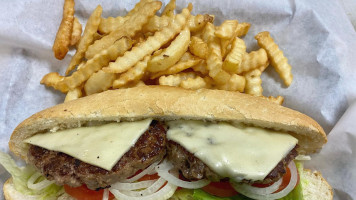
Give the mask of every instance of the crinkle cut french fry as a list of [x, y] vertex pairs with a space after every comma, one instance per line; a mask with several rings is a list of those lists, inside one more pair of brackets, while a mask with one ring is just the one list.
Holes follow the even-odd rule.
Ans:
[[275, 69], [281, 78], [284, 82], [285, 85], [288, 86], [290, 85], [293, 79], [293, 77], [291, 71], [291, 67], [288, 63], [288, 59], [283, 55], [283, 53], [270, 35], [269, 32], [265, 31], [265, 32], [258, 33], [255, 37], [260, 47], [265, 49], [267, 53], [268, 57], [271, 62], [271, 64]]
[[236, 20], [225, 20], [221, 25], [216, 28], [215, 35], [220, 38], [223, 39], [229, 39], [233, 37], [234, 37], [235, 33], [238, 23], [238, 21]]
[[207, 59], [206, 58], [208, 54], [208, 47], [207, 43], [204, 42], [201, 38], [194, 36], [192, 36], [191, 39], [189, 46], [189, 51], [196, 56], [197, 56], [203, 59]]
[[72, 32], [73, 28], [74, 18], [74, 0], [65, 0], [64, 2], [63, 11], [63, 15], [62, 20], [57, 33], [52, 49], [54, 53], [54, 55], [57, 59], [62, 60], [66, 55], [69, 49], [69, 44], [70, 46]]
[[232, 91], [236, 91], [243, 92], [245, 88], [246, 82], [246, 80], [244, 76], [236, 75], [238, 74], [233, 74], [227, 83], [223, 85], [217, 85], [218, 89], [223, 90]]
[[[262, 48], [258, 49], [260, 50], [249, 52], [251, 53], [245, 53], [243, 56], [242, 62], [239, 66], [236, 72], [238, 74], [256, 69], [256, 68], [268, 66], [268, 59], [266, 51]], [[259, 70], [262, 71], [264, 70]]]
[[127, 19], [127, 17], [123, 17], [120, 16], [116, 17], [101, 18], [101, 20], [100, 24], [98, 28], [98, 32], [102, 34], [108, 34], [113, 31], [121, 27]]
[[134, 8], [127, 13], [126, 17], [129, 17], [135, 15], [140, 12], [140, 11], [143, 7], [144, 9], [146, 5], [144, 4], [152, 2], [154, 0], [140, 0], [135, 6]]
[[53, 72], [46, 74], [42, 79], [40, 83], [45, 85], [49, 87], [53, 87], [53, 88], [62, 92], [63, 93], [65, 93], [69, 91], [69, 90], [68, 86], [63, 83], [63, 81], [64, 77], [59, 75], [60, 74], [56, 72]]
[[195, 16], [191, 15], [188, 20], [188, 26], [191, 32], [196, 32], [204, 28], [204, 27], [208, 22], [212, 23], [214, 19], [209, 15], [207, 14], [203, 15], [199, 14]]
[[100, 70], [104, 66], [108, 65], [111, 60], [115, 60], [119, 56], [123, 55], [132, 45], [132, 41], [126, 37], [124, 37], [117, 41], [111, 46], [106, 50], [104, 50], [89, 60], [81, 67], [70, 76], [66, 77], [61, 76], [57, 73], [50, 73], [43, 77], [40, 83], [54, 88], [63, 92], [67, 92], [70, 89], [74, 89], [79, 86], [85, 81], [94, 73]]
[[134, 65], [145, 56], [151, 54], [156, 50], [157, 50], [164, 44], [170, 40], [178, 33], [181, 31], [186, 23], [187, 19], [190, 15], [189, 9], [184, 8], [181, 14], [176, 15], [174, 22], [160, 31], [155, 33], [154, 36], [150, 37], [144, 42], [139, 45], [132, 48], [132, 50], [125, 53], [124, 56], [118, 58], [116, 61], [109, 64], [109, 67], [103, 68], [104, 71], [112, 73], [121, 73], [127, 70]]
[[81, 87], [78, 87], [74, 89], [68, 91], [66, 96], [64, 102], [66, 102], [77, 99], [83, 96]]
[[148, 22], [149, 18], [153, 16], [161, 7], [162, 3], [157, 1], [153, 1], [155, 2], [149, 2], [147, 3], [141, 8], [126, 20], [120, 29], [117, 29], [109, 34], [105, 36], [101, 39], [96, 41], [90, 46], [89, 46], [85, 56], [88, 59], [92, 58], [93, 56], [97, 54], [101, 51], [107, 48], [111, 45], [117, 40], [124, 36], [133, 37], [138, 31], [142, 29], [142, 26]]
[[196, 65], [191, 68], [196, 72], [198, 72], [202, 74], [203, 75], [208, 75], [209, 72], [207, 68], [206, 60], [203, 60]]
[[245, 36], [248, 32], [251, 25], [251, 24], [244, 22], [243, 23], [239, 23], [237, 26], [236, 31], [236, 37], [241, 37]]
[[166, 6], [162, 14], [162, 16], [174, 17], [174, 11], [176, 7], [176, 0], [170, 0], [170, 1]]
[[219, 38], [215, 37], [215, 33], [214, 35], [215, 30], [214, 25], [210, 24], [212, 23], [207, 23], [203, 34], [207, 38], [209, 51], [208, 56], [206, 61], [207, 65], [207, 69], [209, 70], [209, 76], [212, 77], [217, 84], [224, 84], [230, 79], [230, 75], [222, 69], [223, 62], [222, 61], [221, 49], [220, 42]]
[[132, 42], [129, 38], [125, 37], [124, 37], [117, 41], [106, 50], [102, 51], [91, 59], [87, 61], [87, 62], [82, 68], [75, 72], [70, 76], [63, 79], [63, 82], [70, 88], [74, 88], [78, 86], [88, 79], [92, 74], [98, 71], [109, 64], [110, 61], [114, 60], [118, 57], [123, 55], [127, 50], [131, 48], [132, 44]]
[[208, 88], [208, 85], [202, 77], [198, 76], [194, 77], [196, 78], [192, 78], [190, 77], [185, 80], [182, 80], [180, 84], [178, 85], [181, 87], [187, 89], [195, 90], [203, 88]]
[[278, 105], [282, 105], [284, 101], [284, 97], [280, 96], [275, 97], [271, 96], [267, 97], [263, 96], [261, 96], [262, 98], [272, 102], [275, 103], [280, 104]]
[[120, 75], [118, 79], [113, 82], [113, 88], [119, 88], [127, 84], [128, 82], [137, 81], [141, 79], [146, 71], [147, 67], [147, 64], [150, 58], [149, 54], [148, 56], [144, 56], [146, 57], [141, 61], [140, 61], [133, 67], [126, 72]]
[[246, 46], [243, 40], [237, 37], [236, 37], [232, 44], [231, 50], [226, 57], [223, 63], [223, 69], [227, 71], [232, 73], [236, 73], [238, 70], [239, 66], [240, 66], [244, 55], [246, 51]]
[[179, 86], [183, 80], [185, 80], [189, 78], [195, 78], [196, 76], [197, 75], [193, 72], [188, 72], [190, 73], [180, 73], [167, 76], [161, 76], [159, 79], [159, 85], [175, 86]]
[[175, 19], [164, 15], [160, 17], [155, 15], [149, 19], [148, 23], [143, 26], [142, 31], [145, 32], [154, 32], [162, 30], [165, 27], [169, 25], [169, 24]]
[[[200, 62], [202, 61], [202, 60], [191, 55], [189, 57], [191, 58], [187, 59], [181, 59], [179, 62], [169, 68], [165, 70], [152, 75], [151, 78], [152, 79], [154, 79], [163, 75], [166, 75], [175, 74], [192, 67], [196, 65]], [[185, 54], [189, 54], [187, 51]]]
[[153, 57], [148, 62], [148, 69], [146, 69], [150, 72], [156, 72], [163, 71], [174, 65], [174, 64], [178, 62], [183, 55], [187, 50], [189, 45], [190, 39], [190, 32], [189, 30], [186, 26], [179, 34], [170, 44], [167, 48], [162, 51], [162, 53]]
[[108, 90], [112, 85], [112, 84], [116, 77], [116, 74], [103, 72], [104, 71], [100, 70], [97, 72], [92, 74], [89, 78], [85, 83], [84, 86], [84, 90], [87, 96], [95, 93], [97, 93]]
[[221, 39], [221, 42], [222, 54], [225, 59], [226, 54], [228, 53], [230, 49], [229, 47], [233, 41], [236, 37], [241, 37], [247, 34], [248, 31], [250, 27], [250, 25], [251, 24], [243, 22], [245, 23], [239, 23], [234, 31], [232, 37], [224, 39]]
[[263, 89], [261, 85], [262, 83], [261, 76], [262, 72], [258, 69], [255, 69], [251, 71], [246, 73], [245, 76], [246, 80], [245, 93], [250, 94], [256, 96], [262, 96]]
[[67, 75], [80, 63], [84, 56], [86, 51], [91, 43], [94, 41], [94, 36], [97, 31], [101, 19], [102, 7], [99, 5], [93, 12], [89, 18], [84, 31], [82, 39], [79, 42], [76, 53], [75, 54], [72, 58], [70, 63], [65, 73]]
[[79, 21], [78, 18], [75, 17], [74, 20], [72, 33], [71, 37], [71, 41], [70, 46], [73, 46], [77, 44], [81, 38], [82, 28], [82, 26]]

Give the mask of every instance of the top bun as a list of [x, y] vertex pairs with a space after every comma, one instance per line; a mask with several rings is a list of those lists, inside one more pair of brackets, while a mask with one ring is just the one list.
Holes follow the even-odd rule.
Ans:
[[175, 87], [159, 86], [142, 86], [126, 89], [112, 90], [71, 101], [46, 109], [33, 115], [21, 123], [14, 131], [9, 142], [10, 150], [19, 156], [26, 160], [28, 145], [21, 141], [35, 134], [47, 132], [54, 129], [63, 129], [84, 126], [98, 122], [123, 121], [132, 121], [147, 118], [153, 118], [159, 120], [174, 120], [179, 119], [213, 121], [213, 122], [222, 121], [237, 124], [242, 123], [247, 125], [277, 130], [281, 130], [290, 134], [299, 139], [299, 154], [308, 154], [316, 152], [327, 142], [325, 133], [320, 125], [309, 117], [301, 113], [261, 98], [242, 93], [217, 90], [202, 89], [194, 91]]

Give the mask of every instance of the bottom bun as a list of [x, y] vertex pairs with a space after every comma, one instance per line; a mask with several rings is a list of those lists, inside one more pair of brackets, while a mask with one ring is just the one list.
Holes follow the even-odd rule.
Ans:
[[329, 200], [333, 198], [333, 192], [332, 188], [328, 183], [322, 176], [320, 172], [316, 171], [312, 172], [312, 171], [308, 169], [304, 169], [304, 171], [301, 178], [302, 182], [303, 195], [305, 200]]
[[[304, 200], [333, 200], [333, 194], [332, 187], [328, 183], [322, 176], [320, 172], [309, 170], [305, 168], [301, 179], [303, 180], [302, 183], [303, 192]], [[3, 187], [4, 195], [6, 200], [33, 200], [37, 199], [37, 196], [25, 195], [17, 191], [14, 186], [11, 178], [5, 182]], [[66, 193], [57, 198], [59, 200], [76, 200]]]

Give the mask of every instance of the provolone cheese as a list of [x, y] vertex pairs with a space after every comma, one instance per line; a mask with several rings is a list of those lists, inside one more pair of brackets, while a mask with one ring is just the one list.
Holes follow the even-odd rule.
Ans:
[[197, 121], [172, 121], [168, 123], [169, 128], [167, 134], [167, 139], [177, 142], [194, 155], [201, 160], [211, 169], [223, 177], [229, 177], [233, 180], [238, 181], [245, 179], [254, 181], [259, 180], [263, 180], [278, 163], [294, 148], [298, 141], [297, 139], [288, 134], [276, 131], [253, 127], [238, 127], [225, 123], [208, 123]]
[[133, 122], [128, 122], [112, 123], [99, 126], [85, 127], [63, 130], [53, 133], [38, 134], [25, 140], [25, 142], [34, 145], [50, 150], [62, 152], [89, 164], [97, 166], [110, 171], [112, 168], [125, 153], [135, 144], [138, 139], [148, 128], [152, 120], [147, 118], [146, 120]]

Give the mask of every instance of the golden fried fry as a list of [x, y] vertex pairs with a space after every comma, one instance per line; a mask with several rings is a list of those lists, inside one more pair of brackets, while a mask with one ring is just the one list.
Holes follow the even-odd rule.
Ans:
[[214, 18], [207, 14], [203, 15], [199, 14], [195, 16], [191, 15], [188, 20], [188, 26], [191, 32], [195, 32], [199, 31], [204, 28], [204, 27], [208, 22], [212, 23]]
[[209, 69], [209, 76], [212, 77], [217, 84], [224, 84], [230, 79], [230, 75], [222, 69], [222, 64], [223, 66], [221, 51], [220, 42], [219, 38], [216, 37], [214, 33], [215, 31], [214, 25], [210, 24], [212, 23], [207, 23], [203, 32], [203, 37], [207, 39], [208, 41], [208, 45], [209, 51], [208, 56], [206, 60], [207, 66], [208, 71]]
[[293, 77], [291, 71], [291, 67], [288, 63], [288, 59], [283, 55], [283, 53], [270, 35], [269, 32], [265, 31], [258, 34], [255, 37], [260, 47], [265, 49], [267, 53], [268, 57], [271, 62], [271, 64], [275, 69], [281, 78], [284, 82], [285, 85], [288, 86], [290, 85], [293, 79]]
[[169, 25], [169, 24], [175, 19], [164, 15], [160, 17], [155, 15], [149, 19], [148, 23], [143, 26], [142, 31], [145, 32], [154, 32], [162, 30], [165, 27]]
[[123, 17], [119, 16], [114, 18], [115, 17], [102, 18], [100, 24], [98, 28], [98, 32], [102, 34], [108, 34], [113, 31], [120, 28], [124, 23], [127, 19], [127, 17]]
[[202, 74], [203, 75], [208, 75], [209, 71], [208, 71], [206, 62], [207, 61], [203, 60], [196, 65], [191, 68], [196, 72], [198, 72]]
[[97, 54], [101, 51], [107, 48], [111, 45], [117, 40], [124, 36], [133, 37], [140, 29], [141, 31], [142, 26], [147, 23], [149, 18], [153, 16], [156, 12], [158, 10], [161, 8], [162, 3], [157, 1], [153, 1], [155, 2], [150, 2], [146, 3], [143, 7], [138, 10], [138, 12], [133, 13], [124, 23], [120, 29], [117, 29], [113, 31], [109, 34], [105, 36], [101, 39], [96, 41], [90, 46], [89, 46], [85, 56], [88, 59], [92, 58], [93, 56]]
[[162, 16], [174, 17], [174, 11], [176, 7], [176, 0], [170, 0], [170, 1], [166, 6], [162, 14]]
[[145, 56], [143, 60], [139, 62], [133, 67], [126, 72], [120, 75], [118, 79], [113, 82], [113, 88], [119, 88], [125, 85], [129, 82], [134, 82], [140, 80], [143, 76], [147, 68], [147, 64], [150, 58], [150, 56]]
[[82, 97], [83, 93], [82, 95], [82, 91], [81, 87], [77, 87], [79, 88], [76, 88], [72, 90], [68, 91], [66, 96], [64, 102], [66, 102], [77, 99], [81, 97]]
[[272, 102], [276, 103], [280, 105], [282, 105], [284, 101], [284, 97], [280, 96], [275, 97], [271, 96], [267, 97], [263, 96], [260, 97], [262, 98]]
[[[191, 53], [186, 52], [185, 55], [183, 55], [180, 61], [174, 65], [169, 68], [165, 70], [152, 75], [150, 79], [154, 79], [163, 75], [166, 75], [175, 74], [192, 67], [193, 66], [197, 65], [200, 61], [201, 63], [201, 59], [195, 57], [190, 54]], [[183, 58], [185, 57], [190, 57], [188, 58]]]
[[81, 38], [82, 28], [82, 26], [79, 21], [78, 18], [75, 17], [74, 20], [72, 33], [71, 37], [71, 41], [70, 46], [73, 46], [77, 44]]
[[236, 75], [238, 74], [233, 74], [230, 78], [228, 82], [227, 83], [222, 85], [218, 85], [217, 88], [221, 90], [234, 91], [236, 91], [243, 92], [245, 88], [246, 80], [244, 76]]
[[40, 82], [40, 83], [45, 85], [49, 87], [53, 87], [55, 89], [60, 91], [64, 93], [68, 92], [69, 90], [68, 86], [63, 83], [63, 81], [64, 77], [59, 75], [60, 74], [56, 72], [52, 72], [45, 75]]
[[74, 0], [65, 0], [64, 2], [63, 11], [63, 15], [62, 20], [57, 33], [52, 49], [54, 53], [54, 55], [57, 59], [62, 60], [68, 52], [70, 43], [71, 41], [71, 37], [73, 28], [74, 18]]
[[180, 34], [175, 38], [167, 48], [163, 50], [161, 54], [158, 55], [153, 57], [148, 63], [148, 68], [147, 70], [151, 72], [157, 72], [165, 70], [175, 64], [183, 55], [187, 50], [189, 45], [190, 39], [190, 32], [188, 28], [186, 26], [186, 28], [182, 30]]
[[95, 33], [97, 32], [97, 29], [100, 23], [102, 10], [102, 7], [99, 5], [94, 11], [89, 18], [83, 34], [83, 36], [78, 45], [78, 46], [77, 50], [75, 54], [72, 58], [70, 63], [65, 73], [67, 75], [80, 63], [84, 56], [86, 51], [91, 43], [93, 42]]
[[[236, 72], [237, 74], [241, 74], [241, 73], [253, 70], [260, 67], [264, 67], [268, 66], [268, 59], [267, 54], [265, 50], [261, 48], [262, 49], [256, 50], [258, 51], [253, 51], [249, 53], [245, 53], [243, 56], [242, 62], [240, 66], [238, 68]], [[260, 71], [264, 71], [262, 70], [260, 69]]]
[[231, 73], [236, 73], [238, 70], [239, 66], [240, 66], [244, 55], [246, 51], [246, 47], [244, 41], [241, 39], [237, 37], [236, 37], [232, 44], [231, 50], [227, 56], [223, 63], [223, 69]]
[[194, 77], [196, 78], [192, 78], [190, 77], [185, 80], [182, 80], [179, 86], [183, 88], [188, 89], [195, 90], [203, 88], [208, 88], [209, 86], [202, 77], [198, 76]]
[[259, 69], [255, 69], [251, 71], [246, 73], [245, 76], [246, 80], [245, 93], [250, 94], [256, 96], [262, 96], [263, 89], [261, 85], [262, 83], [261, 76], [261, 72]]
[[98, 71], [103, 67], [107, 65], [111, 60], [115, 60], [119, 56], [123, 55], [132, 45], [132, 41], [126, 37], [124, 37], [117, 41], [111, 46], [106, 50], [104, 50], [97, 55], [93, 58], [87, 61], [84, 66], [83, 66], [72, 74], [71, 76], [67, 77], [63, 77], [56, 73], [50, 73], [43, 77], [41, 83], [54, 88], [63, 92], [67, 92], [70, 89], [74, 89], [80, 85], [90, 77], [94, 73]]
[[215, 32], [215, 36], [216, 36], [222, 39], [232, 39], [230, 38], [234, 37], [236, 28], [237, 28], [238, 22], [237, 20], [226, 20], [218, 27], [217, 28]]
[[150, 37], [144, 42], [139, 45], [132, 48], [132, 50], [125, 53], [124, 56], [118, 58], [116, 61], [109, 64], [109, 67], [103, 68], [104, 71], [112, 73], [121, 73], [127, 70], [134, 65], [145, 56], [150, 54], [154, 51], [158, 50], [161, 46], [173, 38], [175, 35], [181, 31], [186, 23], [187, 19], [190, 15], [189, 9], [184, 8], [181, 14], [176, 15], [174, 22], [160, 31], [156, 32], [154, 36]]
[[207, 59], [206, 58], [208, 54], [208, 47], [207, 43], [204, 42], [201, 38], [194, 36], [192, 36], [191, 39], [189, 46], [189, 51], [196, 56], [197, 56], [203, 59]]
[[222, 53], [223, 57], [225, 58], [225, 57], [230, 50], [231, 48], [231, 44], [236, 37], [241, 37], [247, 34], [248, 31], [250, 27], [250, 25], [251, 24], [243, 22], [245, 23], [239, 23], [234, 31], [234, 34], [233, 32], [232, 37], [224, 39], [221, 39], [221, 43]]
[[236, 37], [242, 37], [246, 35], [249, 30], [249, 29], [251, 25], [251, 24], [244, 22], [243, 23], [239, 23], [237, 26], [236, 31]]
[[145, 6], [147, 6], [146, 4], [151, 2], [154, 0], [140, 0], [135, 6], [134, 8], [127, 13], [126, 17], [128, 17], [136, 15], [137, 13], [142, 12], [140, 11], [144, 8], [148, 8]]
[[91, 75], [84, 85], [84, 90], [87, 96], [95, 93], [97, 93], [108, 90], [112, 85], [113, 82], [116, 78], [116, 74], [103, 72], [104, 71], [100, 70], [99, 71]]
[[120, 88], [120, 89], [129, 88], [137, 87], [141, 86], [145, 86], [146, 85], [143, 81], [140, 81], [136, 82], [130, 82], [126, 84], [121, 87]]
[[190, 73], [182, 73], [166, 76], [161, 76], [159, 79], [159, 85], [175, 86], [179, 86], [183, 80], [187, 80], [189, 78], [195, 78], [196, 76], [197, 75], [193, 72], [188, 72]]

